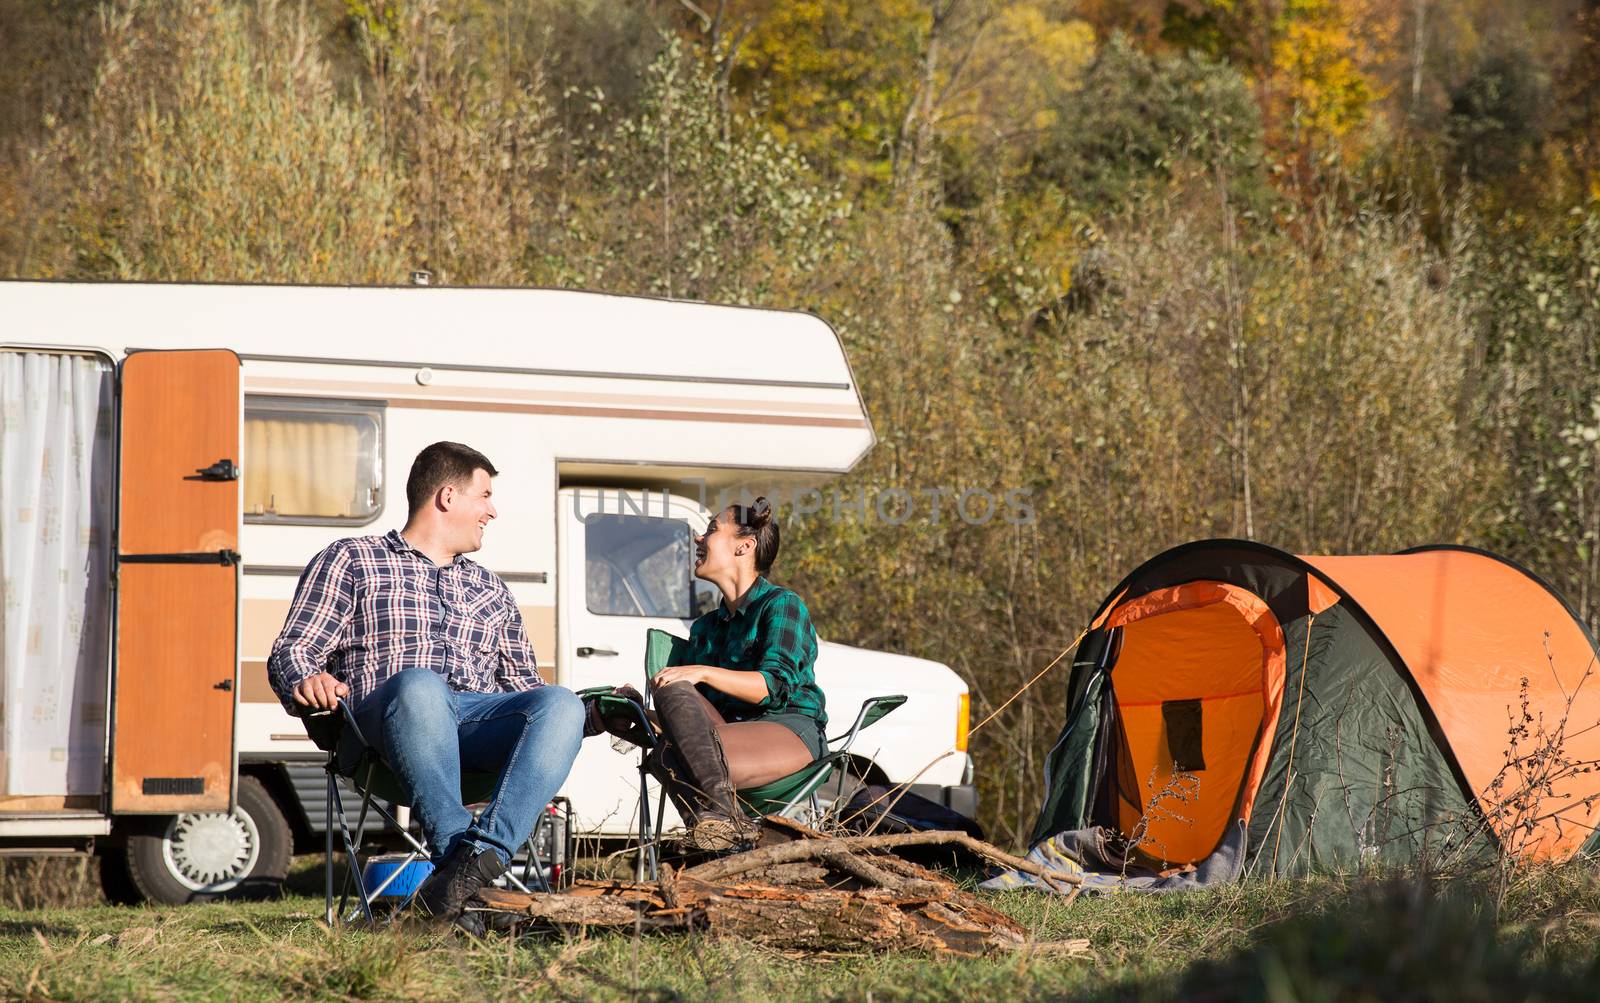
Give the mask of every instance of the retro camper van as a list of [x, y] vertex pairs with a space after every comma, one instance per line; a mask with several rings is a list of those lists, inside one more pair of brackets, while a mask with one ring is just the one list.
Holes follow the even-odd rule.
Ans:
[[[821, 489], [860, 460], [875, 438], [841, 343], [826, 323], [808, 314], [552, 290], [51, 283], [0, 281], [0, 853], [96, 852], [117, 892], [173, 903], [281, 880], [294, 847], [313, 848], [324, 825], [321, 756], [267, 686], [266, 660], [307, 559], [338, 537], [381, 533], [404, 524], [408, 464], [424, 444], [446, 438], [474, 444], [496, 462], [498, 519], [475, 558], [500, 575], [515, 593], [546, 679], [573, 688], [640, 680], [646, 628], [681, 632], [716, 596], [689, 574], [690, 539], [728, 491]], [[967, 687], [946, 665], [822, 641], [816, 671], [836, 723], [872, 694], [905, 693], [910, 701], [857, 742], [860, 772], [882, 781], [917, 781], [919, 791], [969, 812], [976, 804], [965, 746]], [[587, 741], [565, 789], [578, 831], [617, 837], [631, 832], [638, 792], [634, 758], [599, 739]]]

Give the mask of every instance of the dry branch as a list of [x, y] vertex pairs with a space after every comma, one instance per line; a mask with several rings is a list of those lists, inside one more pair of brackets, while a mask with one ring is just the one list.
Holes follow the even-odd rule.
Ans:
[[907, 847], [954, 845], [999, 865], [1034, 875], [1054, 885], [1076, 886], [1082, 882], [1079, 877], [1049, 870], [1022, 858], [1016, 857], [964, 833], [951, 831], [930, 832], [799, 840], [766, 847], [714, 860], [690, 869], [685, 875], [705, 881], [715, 880], [770, 865], [818, 858], [830, 853], [901, 849]]
[[658, 883], [580, 881], [564, 894], [536, 894], [487, 889], [480, 893], [477, 907], [515, 917], [516, 922], [549, 928], [608, 928], [671, 931], [702, 929], [781, 949], [807, 951], [908, 950], [969, 955], [1018, 948], [1026, 942], [1020, 925], [940, 875], [893, 854], [904, 847], [957, 845], [995, 862], [1037, 872], [1031, 865], [960, 833], [918, 833], [863, 837], [803, 838], [722, 858], [679, 872], [665, 869]]

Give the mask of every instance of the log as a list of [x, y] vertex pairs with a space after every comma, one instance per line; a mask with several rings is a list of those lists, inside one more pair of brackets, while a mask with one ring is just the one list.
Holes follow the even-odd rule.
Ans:
[[[1012, 949], [1024, 943], [1023, 930], [1010, 919], [947, 882], [897, 874], [846, 854], [834, 854], [824, 866], [780, 864], [762, 873], [763, 879], [792, 875], [811, 887], [786, 886], [764, 882], [708, 883], [687, 875], [665, 875], [660, 885], [586, 881], [566, 894], [522, 893], [490, 888], [481, 891], [472, 907], [513, 916], [517, 923], [557, 929], [610, 928], [668, 932], [698, 929], [784, 950], [815, 951], [915, 951], [967, 955]], [[850, 859], [848, 878], [858, 871], [893, 886], [847, 889], [826, 886], [838, 873], [831, 865]]]
[[750, 889], [734, 888], [709, 900], [705, 908], [709, 930], [767, 946], [811, 951], [870, 950], [887, 951], [914, 951], [974, 955], [1000, 948], [1014, 948], [1024, 943], [1023, 933], [1010, 919], [981, 906], [976, 917], [938, 903], [909, 902], [884, 893], [840, 892], [816, 892], [780, 897]]
[[[863, 857], [859, 858], [846, 852], [823, 852], [818, 856], [827, 866], [850, 875], [869, 886], [899, 891], [906, 881], [876, 866]], [[773, 866], [792, 866], [792, 862]]]
[[1035, 875], [1056, 887], [1081, 885], [1081, 877], [1051, 871], [1024, 859], [1016, 857], [964, 833], [951, 830], [915, 833], [797, 840], [716, 859], [689, 869], [685, 874], [704, 881], [712, 881], [768, 866], [826, 857], [830, 853], [896, 849], [911, 846], [957, 845], [996, 864]]
[[560, 929], [586, 928], [641, 929], [653, 932], [707, 929], [713, 934], [788, 950], [817, 951], [920, 951], [974, 955], [998, 949], [1011, 949], [1024, 944], [1024, 933], [1011, 919], [975, 902], [960, 903], [907, 899], [882, 891], [797, 890], [764, 885], [735, 885], [696, 895], [694, 902], [673, 908], [655, 909], [645, 904], [649, 896], [569, 898], [559, 895], [484, 890], [473, 907], [515, 915], [517, 920]]
[[[910, 846], [959, 845], [983, 858], [1036, 873], [1041, 869], [961, 833], [922, 833], [830, 838], [797, 826], [785, 832], [793, 841], [765, 846], [677, 871], [665, 866], [657, 883], [579, 880], [566, 894], [539, 894], [483, 889], [472, 906], [514, 918], [516, 924], [563, 929], [610, 928], [671, 932], [699, 929], [789, 951], [904, 950], [969, 955], [1024, 946], [1024, 931], [1016, 922], [936, 873], [895, 855], [894, 850]], [[1074, 885], [1066, 876], [1049, 875]]]
[[825, 883], [828, 873], [827, 867], [808, 861], [775, 865], [764, 872], [764, 876], [773, 884], [792, 886], [820, 886]]
[[777, 815], [768, 815], [759, 820], [762, 830], [758, 843], [762, 845], [798, 839], [814, 839], [827, 838], [826, 834], [797, 821]]

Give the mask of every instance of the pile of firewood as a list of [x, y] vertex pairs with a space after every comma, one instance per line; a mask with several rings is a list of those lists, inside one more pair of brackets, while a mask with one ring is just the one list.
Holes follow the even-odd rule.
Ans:
[[472, 906], [494, 914], [490, 926], [566, 930], [611, 928], [654, 932], [700, 930], [787, 950], [821, 951], [908, 950], [971, 955], [1022, 947], [1027, 935], [1017, 923], [938, 873], [903, 858], [900, 853], [940, 846], [959, 850], [987, 861], [1045, 875], [1047, 880], [1064, 880], [966, 835], [949, 832], [833, 837], [771, 819], [759, 847], [680, 869], [664, 866], [658, 882], [582, 881], [561, 893], [522, 893], [486, 888]]

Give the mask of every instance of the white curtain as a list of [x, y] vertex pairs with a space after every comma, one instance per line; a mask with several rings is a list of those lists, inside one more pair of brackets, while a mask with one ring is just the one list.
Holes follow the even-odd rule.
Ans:
[[94, 793], [101, 789], [104, 759], [110, 618], [109, 569], [114, 466], [112, 452], [112, 373], [107, 363], [91, 357], [0, 350], [0, 736], [0, 795], [51, 795]]

